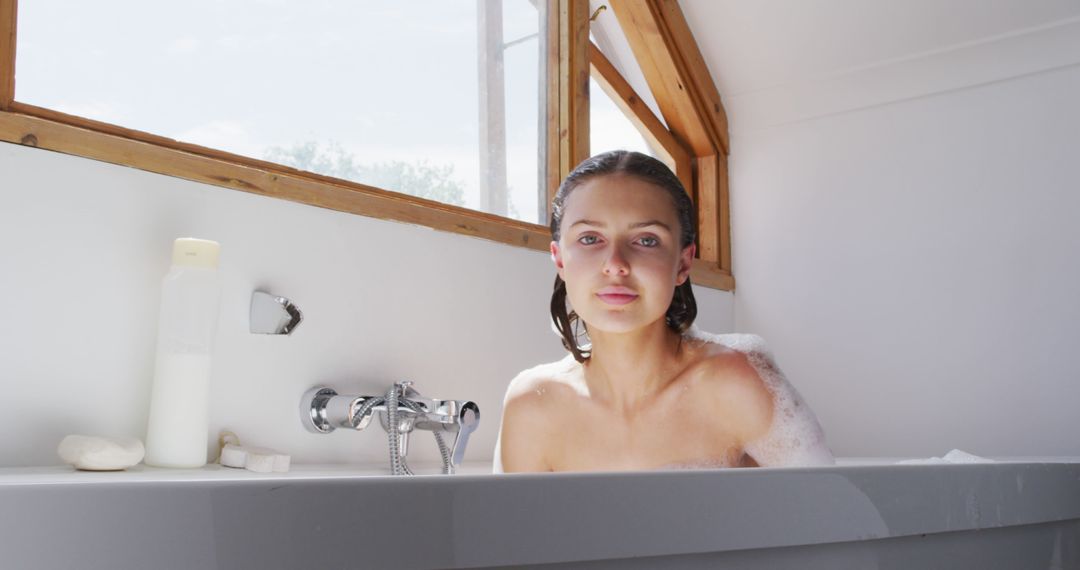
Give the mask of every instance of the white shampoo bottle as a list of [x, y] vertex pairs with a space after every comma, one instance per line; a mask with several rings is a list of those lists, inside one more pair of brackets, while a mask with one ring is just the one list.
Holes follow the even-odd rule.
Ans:
[[219, 244], [213, 241], [182, 237], [174, 242], [171, 268], [163, 279], [154, 375], [146, 440], [145, 463], [151, 466], [185, 468], [201, 467], [207, 463], [208, 439], [209, 382], [211, 363], [211, 350], [218, 320], [221, 284], [218, 270]]

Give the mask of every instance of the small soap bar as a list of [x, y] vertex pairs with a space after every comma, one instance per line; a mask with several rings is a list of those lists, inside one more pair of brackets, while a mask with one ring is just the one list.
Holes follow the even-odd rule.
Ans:
[[57, 450], [58, 454], [62, 460], [80, 470], [103, 471], [121, 470], [136, 465], [143, 459], [145, 450], [142, 442], [136, 438], [110, 438], [82, 435], [68, 435], [60, 443]]
[[233, 444], [226, 444], [222, 449], [220, 461], [223, 466], [237, 468], [244, 468], [255, 472], [266, 473], [274, 472], [279, 473], [288, 472], [290, 465], [290, 456], [266, 448], [241, 446]]
[[277, 473], [289, 471], [290, 456], [282, 454], [270, 449], [254, 447], [255, 448], [247, 448], [247, 463], [244, 468], [253, 471], [262, 473], [279, 472]]
[[227, 444], [221, 449], [220, 461], [221, 465], [228, 467], [239, 468], [245, 468], [247, 457], [246, 449], [236, 444]]

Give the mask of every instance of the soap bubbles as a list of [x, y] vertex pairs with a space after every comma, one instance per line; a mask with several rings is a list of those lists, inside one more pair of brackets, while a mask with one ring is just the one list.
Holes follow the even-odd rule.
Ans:
[[748, 361], [761, 378], [773, 397], [773, 420], [769, 430], [765, 435], [745, 445], [745, 452], [750, 454], [760, 466], [790, 466], [833, 465], [835, 461], [825, 442], [824, 433], [814, 414], [797, 390], [789, 383], [776, 364], [772, 355], [762, 338], [753, 334], [711, 334], [692, 326], [685, 334], [688, 338], [718, 344], [745, 355]]

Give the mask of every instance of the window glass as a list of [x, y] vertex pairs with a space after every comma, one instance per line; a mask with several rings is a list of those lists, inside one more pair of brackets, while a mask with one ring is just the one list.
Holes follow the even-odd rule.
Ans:
[[640, 152], [655, 157], [659, 157], [633, 124], [594, 79], [590, 79], [590, 154], [594, 155], [611, 150], [628, 150]]
[[[401, 192], [538, 223], [539, 162], [542, 71], [539, 10], [531, 0], [390, 0], [289, 2], [284, 0], [187, 0], [183, 2], [36, 0], [19, 2], [16, 100], [153, 134]], [[482, 190], [505, 197], [493, 203], [482, 195]], [[481, 181], [494, 179], [501, 189]], [[481, 150], [482, 140], [496, 141]], [[502, 138], [481, 133], [502, 132]]]

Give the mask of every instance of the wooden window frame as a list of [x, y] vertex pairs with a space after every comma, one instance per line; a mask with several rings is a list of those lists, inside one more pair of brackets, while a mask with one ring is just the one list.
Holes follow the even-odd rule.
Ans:
[[[727, 125], [719, 96], [675, 0], [615, 0], [611, 3], [623, 29], [645, 22], [650, 30], [633, 29], [627, 36], [670, 129], [666, 129], [588, 39], [589, 15], [588, 0], [550, 0], [542, 14], [547, 20], [547, 101], [546, 144], [541, 144], [549, 201], [562, 178], [589, 153], [589, 80], [591, 72], [648, 140], [670, 160], [698, 204], [700, 221], [699, 256], [690, 275], [695, 284], [729, 291], [735, 289], [730, 267], [730, 243], [727, 216]], [[0, 0], [0, 141], [59, 152], [219, 186], [370, 217], [405, 222], [547, 252], [551, 231], [546, 227], [322, 175], [15, 101], [17, 0]], [[676, 80], [680, 88], [673, 90], [664, 86]]]
[[672, 135], [692, 157], [692, 195], [698, 208], [699, 224], [698, 262], [722, 289], [734, 290], [734, 279], [731, 272], [730, 219], [727, 158], [729, 151], [729, 134], [726, 114], [717, 89], [683, 14], [676, 0], [609, 0], [615, 14]]
[[637, 94], [633, 88], [595, 44], [590, 44], [589, 60], [591, 76], [646, 140], [650, 147], [660, 154], [659, 158], [670, 166], [688, 191], [693, 190], [693, 167], [690, 153], [685, 148], [675, 135], [671, 133]]

